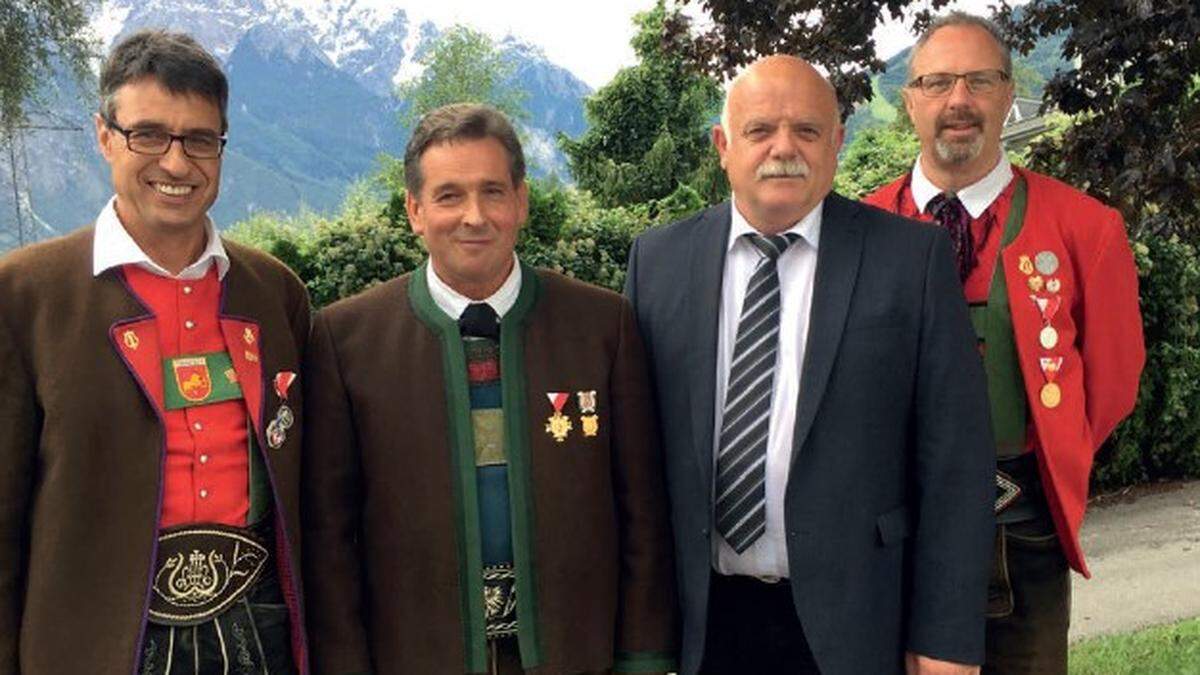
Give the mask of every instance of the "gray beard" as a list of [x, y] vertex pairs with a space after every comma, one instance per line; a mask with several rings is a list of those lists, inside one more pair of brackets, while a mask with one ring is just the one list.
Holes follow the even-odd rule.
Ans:
[[969, 143], [954, 143], [935, 138], [935, 152], [939, 159], [949, 164], [965, 164], [979, 157], [983, 148], [984, 140], [981, 134]]

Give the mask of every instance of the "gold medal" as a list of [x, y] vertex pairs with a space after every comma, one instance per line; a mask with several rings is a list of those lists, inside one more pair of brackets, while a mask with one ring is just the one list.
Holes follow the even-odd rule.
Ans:
[[1044, 284], [1044, 279], [1039, 275], [1033, 275], [1028, 278], [1027, 282], [1030, 289], [1036, 293], [1042, 291]]
[[123, 334], [122, 338], [125, 345], [130, 349], [137, 351], [139, 344], [139, 340], [135, 332], [131, 330], [127, 330]]
[[1019, 257], [1018, 268], [1023, 274], [1028, 275], [1032, 274], [1034, 270], [1034, 266], [1031, 258], [1027, 255], [1023, 255]]
[[546, 426], [546, 432], [553, 436], [556, 442], [563, 443], [573, 427], [571, 420], [558, 411], [554, 411], [556, 412], [548, 418]]
[[1039, 332], [1039, 341], [1042, 347], [1048, 350], [1053, 348], [1058, 344], [1059, 336], [1057, 330], [1052, 326], [1047, 325]]
[[570, 418], [562, 414], [563, 407], [569, 397], [568, 392], [547, 392], [547, 396], [554, 410], [553, 414], [548, 418], [545, 429], [557, 442], [562, 443], [573, 428]]
[[590, 415], [585, 415], [581, 416], [582, 430], [585, 437], [594, 437], [597, 435], [599, 426], [598, 423], [598, 416], [594, 414]]
[[1046, 289], [1049, 293], [1056, 294], [1061, 290], [1061, 281], [1057, 278], [1050, 278], [1046, 283]]
[[1053, 409], [1059, 406], [1061, 402], [1062, 394], [1061, 389], [1057, 383], [1052, 382], [1048, 382], [1040, 389], [1040, 399], [1043, 405], [1049, 409]]

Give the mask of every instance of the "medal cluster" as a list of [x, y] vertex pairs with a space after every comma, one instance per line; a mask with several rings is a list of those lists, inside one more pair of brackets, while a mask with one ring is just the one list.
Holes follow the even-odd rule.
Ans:
[[1062, 389], [1056, 381], [1063, 363], [1063, 357], [1054, 353], [1060, 339], [1058, 331], [1054, 324], [1054, 319], [1062, 307], [1062, 280], [1056, 275], [1059, 270], [1059, 259], [1053, 251], [1043, 250], [1031, 259], [1028, 255], [1020, 255], [1018, 268], [1025, 275], [1030, 293], [1029, 298], [1038, 308], [1043, 324], [1038, 335], [1038, 343], [1047, 353], [1039, 357], [1039, 366], [1045, 380], [1039, 395], [1042, 405], [1049, 409], [1057, 408], [1062, 402]]
[[[554, 411], [547, 420], [545, 431], [554, 438], [556, 442], [563, 443], [574, 428], [574, 424], [571, 418], [562, 412], [565, 405], [570, 398], [570, 392], [546, 392], [547, 397]], [[580, 414], [579, 419], [583, 435], [588, 438], [597, 436], [599, 429], [599, 419], [596, 411], [597, 403], [597, 395], [596, 390], [576, 391], [577, 402]]]

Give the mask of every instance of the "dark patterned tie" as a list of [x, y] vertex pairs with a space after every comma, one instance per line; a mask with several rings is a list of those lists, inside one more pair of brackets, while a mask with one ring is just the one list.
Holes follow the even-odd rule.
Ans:
[[800, 235], [789, 233], [784, 235], [763, 236], [754, 234], [745, 235], [762, 256], [747, 285], [731, 361], [722, 420], [717, 464], [715, 513], [717, 529], [736, 552], [741, 554], [765, 532], [765, 470], [772, 395], [778, 345], [780, 298], [777, 259]]
[[486, 338], [499, 342], [500, 328], [499, 319], [494, 309], [488, 303], [478, 302], [469, 304], [458, 320], [461, 334], [465, 337], [479, 337]]
[[953, 194], [940, 193], [927, 204], [926, 211], [933, 215], [935, 222], [947, 229], [951, 237], [956, 258], [960, 281], [964, 283], [977, 264], [977, 258], [971, 228], [971, 217], [962, 202]]

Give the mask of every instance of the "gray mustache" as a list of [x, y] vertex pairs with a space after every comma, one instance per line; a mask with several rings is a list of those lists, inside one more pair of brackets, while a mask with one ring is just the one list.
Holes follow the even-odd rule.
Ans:
[[756, 171], [756, 178], [760, 180], [768, 178], [784, 177], [793, 178], [806, 178], [809, 173], [809, 166], [802, 158], [787, 160], [769, 160], [762, 163]]

